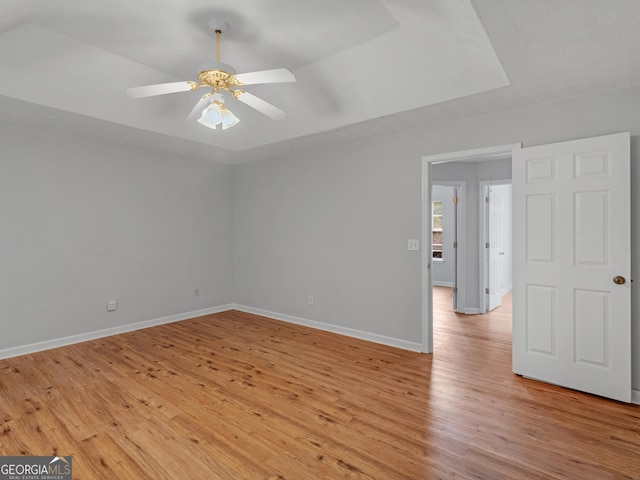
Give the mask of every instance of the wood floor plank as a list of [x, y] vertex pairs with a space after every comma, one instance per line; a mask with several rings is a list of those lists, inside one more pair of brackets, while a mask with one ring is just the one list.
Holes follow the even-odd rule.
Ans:
[[434, 288], [434, 355], [423, 355], [234, 311], [225, 312], [0, 361], [0, 455], [74, 455], [74, 479], [311, 479], [357, 478], [362, 479], [611, 479], [640, 478], [640, 408], [525, 379], [511, 374], [511, 298], [488, 315], [462, 315], [452, 312], [450, 288]]

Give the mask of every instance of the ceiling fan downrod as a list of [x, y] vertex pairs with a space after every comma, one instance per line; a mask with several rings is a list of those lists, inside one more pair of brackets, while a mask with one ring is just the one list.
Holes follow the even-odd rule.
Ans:
[[216, 37], [216, 62], [220, 62], [220, 39], [222, 31], [220, 29], [216, 29], [215, 31]]

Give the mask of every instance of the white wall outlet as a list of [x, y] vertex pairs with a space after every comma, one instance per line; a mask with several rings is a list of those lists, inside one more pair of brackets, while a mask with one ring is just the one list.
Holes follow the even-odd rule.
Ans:
[[308, 295], [308, 305], [309, 305], [313, 306], [314, 304], [314, 296], [310, 295], [309, 297]]
[[115, 311], [117, 308], [117, 301], [115, 300], [109, 300], [107, 303], [107, 310], [108, 312]]
[[420, 247], [419, 246], [419, 240], [417, 239], [409, 239], [408, 242], [408, 250], [411, 251], [419, 251]]

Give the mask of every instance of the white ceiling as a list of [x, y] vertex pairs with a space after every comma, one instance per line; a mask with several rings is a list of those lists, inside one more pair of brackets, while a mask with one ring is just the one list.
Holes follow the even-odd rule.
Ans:
[[[73, 129], [118, 141], [230, 163], [253, 160], [300, 148], [342, 141], [388, 131], [627, 86], [640, 83], [640, 0], [286, 0], [244, 0], [240, 3], [220, 0], [2, 0], [0, 7], [0, 120]], [[231, 27], [222, 37], [222, 60], [241, 72], [284, 67], [294, 72], [298, 81], [293, 84], [256, 85], [246, 89], [285, 110], [288, 116], [277, 122], [232, 99], [226, 103], [242, 121], [233, 129], [213, 131], [185, 118], [204, 91], [133, 100], [124, 94], [125, 87], [183, 80], [196, 80], [199, 65], [215, 58], [215, 39], [208, 25], [212, 18], [223, 18]]]

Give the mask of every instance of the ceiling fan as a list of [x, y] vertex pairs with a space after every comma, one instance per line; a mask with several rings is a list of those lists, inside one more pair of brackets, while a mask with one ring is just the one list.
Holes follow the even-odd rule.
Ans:
[[200, 115], [198, 122], [210, 128], [216, 129], [219, 125], [224, 129], [234, 126], [240, 121], [225, 105], [225, 93], [273, 119], [281, 119], [286, 115], [284, 111], [260, 98], [242, 89], [245, 85], [292, 82], [296, 81], [294, 74], [288, 70], [283, 68], [238, 74], [232, 66], [220, 62], [220, 38], [222, 33], [228, 30], [228, 23], [219, 19], [214, 19], [209, 24], [216, 35], [216, 62], [201, 65], [198, 70], [198, 81], [183, 81], [126, 88], [126, 93], [134, 99], [188, 91], [193, 91], [199, 88], [207, 88], [211, 90], [201, 98], [187, 117], [187, 121]]

